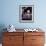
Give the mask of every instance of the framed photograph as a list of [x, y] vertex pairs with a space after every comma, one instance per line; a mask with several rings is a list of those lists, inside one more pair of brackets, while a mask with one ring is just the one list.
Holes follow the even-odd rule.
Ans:
[[20, 22], [34, 22], [34, 5], [20, 5], [19, 10], [19, 18]]

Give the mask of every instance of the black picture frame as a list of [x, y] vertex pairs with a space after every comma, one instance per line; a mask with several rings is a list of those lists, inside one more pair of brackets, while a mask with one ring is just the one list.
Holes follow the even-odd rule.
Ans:
[[20, 22], [34, 22], [34, 5], [20, 5], [19, 8], [19, 18]]

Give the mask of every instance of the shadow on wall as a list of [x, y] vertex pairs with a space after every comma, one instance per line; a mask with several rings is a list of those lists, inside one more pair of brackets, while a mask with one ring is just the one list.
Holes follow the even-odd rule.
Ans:
[[4, 30], [4, 28], [6, 28], [4, 24], [0, 24], [0, 43], [2, 43], [2, 40], [3, 32], [7, 31], [5, 30], [7, 29]]

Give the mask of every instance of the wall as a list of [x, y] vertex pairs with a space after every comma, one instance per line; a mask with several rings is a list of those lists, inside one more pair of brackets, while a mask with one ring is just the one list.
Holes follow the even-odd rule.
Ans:
[[[34, 27], [39, 27], [39, 25], [42, 27], [46, 28], [46, 20], [45, 22], [46, 18], [46, 5], [45, 7], [46, 1], [41, 0], [43, 1], [39, 0], [34, 0], [36, 1], [32, 0], [28, 0], [30, 1], [26, 0], [25, 1], [23, 0], [1, 0], [1, 9], [0, 22], [0, 26], [2, 24], [6, 26], [10, 24], [12, 24], [17, 28], [27, 28], [31, 27], [29, 28]], [[34, 23], [20, 23], [19, 20], [19, 5], [34, 5]]]
[[[45, 3], [46, 5], [46, 0], [0, 0], [0, 30], [1, 32], [2, 26], [3, 28], [9, 26], [7, 25], [12, 24], [16, 27], [14, 28], [21, 28], [19, 29], [24, 28], [34, 28], [38, 27], [42, 28], [46, 33], [46, 7]], [[34, 22], [32, 23], [20, 23], [19, 20], [19, 5], [34, 5]]]

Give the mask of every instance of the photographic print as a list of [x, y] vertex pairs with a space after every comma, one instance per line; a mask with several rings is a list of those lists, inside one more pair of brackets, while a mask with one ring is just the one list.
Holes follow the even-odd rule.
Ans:
[[34, 5], [20, 5], [19, 9], [19, 13], [20, 17], [19, 16], [20, 22], [33, 22], [34, 20]]

